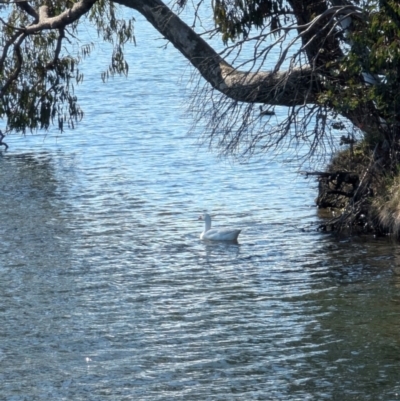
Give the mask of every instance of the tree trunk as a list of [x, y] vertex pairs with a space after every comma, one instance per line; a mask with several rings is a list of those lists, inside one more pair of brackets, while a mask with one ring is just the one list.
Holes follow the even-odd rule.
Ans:
[[[336, 28], [329, 35], [329, 30], [333, 28], [334, 19], [328, 23], [329, 19], [320, 19], [311, 29], [301, 36], [303, 47], [307, 56], [309, 64], [329, 82], [332, 78], [339, 84], [338, 87], [345, 87], [348, 83], [349, 76], [332, 77], [330, 70], [335, 63], [339, 63], [344, 55], [340, 46], [339, 37], [344, 35], [342, 31], [340, 34], [335, 34], [340, 27]], [[372, 136], [384, 136], [378, 113], [372, 101], [350, 110], [340, 110], [341, 114], [350, 120], [353, 124], [364, 132]], [[288, 0], [294, 12], [299, 26], [304, 27], [298, 29], [299, 33], [305, 31], [304, 26], [317, 16], [322, 15], [328, 11], [328, 7], [327, 2], [323, 1], [307, 0]], [[334, 0], [332, 3], [337, 6], [346, 6], [345, 2], [341, 0]], [[364, 83], [364, 79], [361, 74], [358, 78], [360, 84]], [[346, 29], [351, 29], [351, 23], [349, 23]], [[347, 18], [351, 20], [352, 16]], [[340, 96], [339, 92], [336, 96]]]

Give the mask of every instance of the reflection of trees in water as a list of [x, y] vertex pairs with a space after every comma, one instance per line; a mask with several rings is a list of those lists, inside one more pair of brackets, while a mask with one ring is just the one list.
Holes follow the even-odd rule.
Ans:
[[[75, 294], [76, 284], [69, 273], [72, 269], [70, 232], [65, 217], [66, 203], [61, 197], [60, 192], [66, 184], [56, 178], [59, 169], [54, 167], [54, 161], [48, 154], [24, 155], [6, 154], [0, 157], [0, 205], [1, 211], [0, 238], [1, 243], [0, 262], [0, 271], [2, 275], [0, 282], [0, 303], [3, 309], [0, 315], [1, 339], [1, 364], [4, 377], [0, 391], [0, 398], [5, 399], [16, 391], [32, 394], [40, 394], [50, 380], [56, 380], [60, 372], [59, 363], [62, 358], [64, 368], [69, 355], [70, 343], [65, 339], [72, 338], [80, 323], [79, 317], [74, 316], [77, 306]], [[49, 375], [50, 370], [54, 376]]]
[[335, 398], [353, 399], [353, 397], [372, 400], [383, 399], [390, 399], [398, 382], [398, 359], [400, 344], [398, 333], [400, 303], [396, 302], [397, 284], [393, 282], [393, 273], [396, 269], [398, 256], [397, 245], [386, 239], [375, 240], [361, 237], [341, 239], [335, 236], [327, 236], [318, 250], [319, 257], [314, 255], [309, 258], [319, 261], [307, 267], [314, 279], [314, 290], [300, 298], [297, 302], [305, 304], [309, 310], [313, 311], [314, 321], [308, 331], [310, 348], [316, 352], [305, 353], [303, 364], [309, 367], [309, 372], [298, 371], [294, 378], [292, 388], [293, 393], [310, 393], [315, 396]]
[[56, 178], [55, 171], [52, 158], [47, 154], [35, 155], [31, 154], [13, 155], [8, 154], [0, 158], [0, 207], [2, 214], [2, 221], [0, 233], [3, 251], [0, 261], [4, 257], [3, 264], [9, 264], [26, 265], [35, 264], [52, 267], [62, 259], [64, 264], [68, 253], [68, 230], [65, 218], [63, 218], [62, 213], [65, 206], [59, 195], [59, 188], [60, 184]]
[[343, 285], [366, 281], [380, 276], [391, 275], [392, 268], [394, 265], [394, 259], [396, 247], [393, 241], [387, 238], [373, 238], [371, 235], [367, 236], [356, 236], [352, 237], [347, 232], [342, 236], [331, 234], [327, 234], [322, 236], [317, 248], [310, 258], [314, 263], [305, 265], [316, 279], [323, 279], [327, 286]]

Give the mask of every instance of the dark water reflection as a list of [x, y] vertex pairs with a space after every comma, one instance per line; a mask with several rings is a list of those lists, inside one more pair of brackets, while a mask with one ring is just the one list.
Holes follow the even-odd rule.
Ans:
[[55, 177], [51, 159], [48, 155], [36, 155], [24, 154], [10, 157], [6, 156], [0, 157], [1, 179], [0, 204], [2, 215], [1, 231], [3, 250], [2, 256], [6, 259], [8, 268], [19, 268], [27, 263], [40, 266], [43, 270], [54, 267], [54, 256], [58, 260], [62, 254], [66, 264], [69, 256], [68, 242], [63, 239], [70, 236], [66, 221], [62, 216], [63, 206], [58, 193], [63, 188]]

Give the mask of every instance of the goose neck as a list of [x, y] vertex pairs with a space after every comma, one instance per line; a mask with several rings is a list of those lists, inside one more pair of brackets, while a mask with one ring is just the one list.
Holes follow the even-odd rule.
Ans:
[[209, 215], [205, 215], [204, 217], [205, 225], [205, 231], [206, 231], [210, 230], [211, 226], [211, 219]]

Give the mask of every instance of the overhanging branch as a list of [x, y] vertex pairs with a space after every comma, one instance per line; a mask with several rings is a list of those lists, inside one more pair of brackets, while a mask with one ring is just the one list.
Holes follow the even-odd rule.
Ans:
[[97, 0], [82, 0], [79, 2], [74, 4], [71, 8], [66, 10], [60, 14], [53, 17], [49, 17], [49, 11], [48, 6], [44, 5], [39, 8], [39, 18], [38, 22], [29, 26], [25, 30], [26, 34], [30, 34], [35, 33], [42, 30], [63, 28], [79, 19], [83, 15], [89, 11], [91, 7], [95, 4]]
[[306, 103], [316, 102], [315, 91], [310, 90], [317, 77], [310, 67], [294, 68], [287, 71], [274, 71], [250, 73], [237, 70], [225, 60], [185, 23], [179, 18], [160, 0], [116, 0], [115, 2], [138, 11], [168, 40], [178, 49], [213, 87], [225, 95], [235, 100], [250, 103], [261, 103], [273, 105], [291, 106], [302, 105]]

